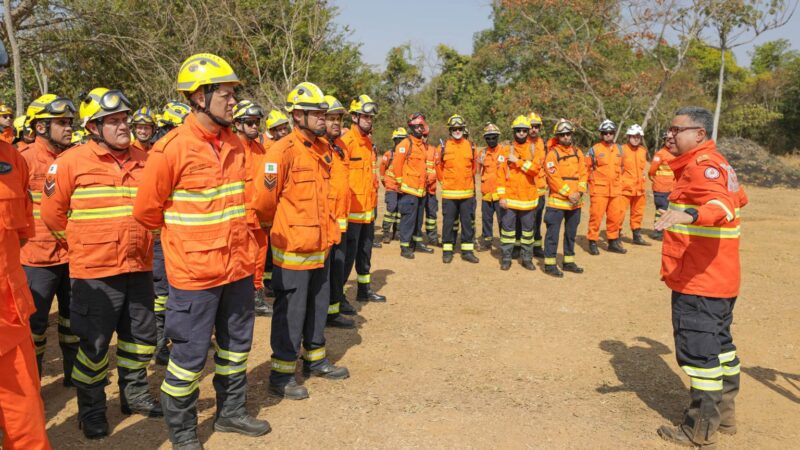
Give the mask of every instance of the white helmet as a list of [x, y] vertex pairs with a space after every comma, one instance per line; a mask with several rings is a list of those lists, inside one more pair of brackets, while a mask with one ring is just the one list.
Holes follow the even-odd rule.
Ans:
[[631, 136], [638, 135], [643, 137], [644, 133], [642, 127], [638, 124], [634, 124], [628, 128], [626, 132], [626, 135]]
[[602, 122], [601, 123], [598, 128], [598, 131], [603, 132], [611, 132], [616, 131], [617, 128], [615, 123], [612, 121], [608, 119], [607, 119]]

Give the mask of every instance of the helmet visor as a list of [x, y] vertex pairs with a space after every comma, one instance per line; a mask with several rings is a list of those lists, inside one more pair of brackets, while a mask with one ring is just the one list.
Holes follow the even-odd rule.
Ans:
[[59, 97], [54, 100], [46, 105], [44, 109], [48, 113], [54, 115], [59, 115], [64, 114], [68, 111], [74, 114], [77, 110], [74, 104], [71, 100], [67, 98]]
[[459, 127], [464, 127], [465, 123], [465, 121], [460, 117], [452, 117], [450, 121], [449, 126], [450, 128]]
[[369, 102], [364, 104], [363, 103], [362, 110], [364, 114], [367, 114], [374, 115], [378, 114], [378, 107], [376, 103]]
[[109, 90], [100, 98], [99, 103], [102, 109], [106, 111], [113, 111], [117, 109], [122, 105], [124, 105], [131, 109], [131, 103], [120, 90]]

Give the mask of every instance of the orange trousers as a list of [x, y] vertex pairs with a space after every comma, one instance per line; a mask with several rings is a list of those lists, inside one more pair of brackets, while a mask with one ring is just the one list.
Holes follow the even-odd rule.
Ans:
[[606, 235], [609, 240], [619, 238], [619, 232], [625, 215], [626, 201], [624, 197], [620, 196], [615, 197], [597, 196], [590, 196], [590, 213], [587, 237], [588, 240], [597, 241], [599, 238], [599, 234], [602, 220], [604, 215], [606, 216]]
[[[631, 230], [637, 230], [641, 228], [646, 204], [646, 199], [645, 195], [633, 196], [624, 195], [623, 197], [626, 203], [622, 219], [624, 220], [625, 211], [630, 208], [630, 222]], [[622, 220], [620, 220], [620, 225], [622, 224]]]
[[19, 345], [0, 357], [0, 406], [0, 427], [4, 432], [3, 445], [3, 450], [23, 449], [28, 450], [51, 449], [45, 429], [45, 419], [42, 399], [40, 393], [40, 384], [34, 347], [31, 338], [21, 340]]
[[267, 230], [260, 228], [252, 230], [258, 246], [254, 276], [254, 285], [256, 290], [260, 289], [264, 287], [264, 282], [263, 277], [265, 269], [268, 246], [268, 237]]

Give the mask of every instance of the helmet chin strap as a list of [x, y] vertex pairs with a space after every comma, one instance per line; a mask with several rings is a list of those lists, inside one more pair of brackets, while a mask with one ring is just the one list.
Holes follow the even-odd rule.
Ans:
[[111, 149], [115, 151], [120, 152], [128, 150], [129, 146], [124, 147], [120, 147], [113, 145], [104, 138], [103, 133], [103, 118], [95, 120], [95, 124], [98, 129], [98, 134], [92, 136], [99, 142], [103, 143]]
[[210, 110], [210, 104], [214, 94], [218, 87], [217, 84], [203, 85], [203, 93], [205, 102], [205, 106], [201, 107], [190, 98], [188, 99], [192, 107], [208, 116], [213, 122], [222, 127], [226, 128], [232, 126], [232, 121], [228, 121], [213, 114]]
[[369, 129], [365, 129], [365, 128], [361, 126], [360, 122], [361, 114], [356, 114], [357, 121], [356, 122], [357, 125], [361, 131], [365, 134], [367, 134], [371, 132], [372, 128], [371, 125]]
[[39, 133], [37, 130], [36, 133], [37, 135], [41, 136], [48, 141], [50, 145], [60, 151], [62, 151], [69, 147], [69, 145], [65, 145], [57, 142], [52, 139], [51, 134], [51, 122], [48, 120], [43, 120], [46, 128], [44, 133]]
[[311, 129], [308, 125], [308, 111], [303, 109], [304, 118], [302, 124], [298, 124], [298, 127], [311, 133], [317, 137], [322, 137], [326, 135], [326, 129], [320, 130]]

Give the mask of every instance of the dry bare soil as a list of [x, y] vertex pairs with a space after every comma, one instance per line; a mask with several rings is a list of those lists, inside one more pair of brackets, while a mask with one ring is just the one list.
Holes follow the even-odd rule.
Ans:
[[[497, 256], [484, 252], [477, 266], [455, 259], [451, 265], [442, 264], [440, 251], [411, 260], [400, 259], [397, 241], [373, 253], [373, 285], [390, 300], [385, 304], [359, 305], [358, 330], [328, 330], [328, 352], [334, 361], [349, 368], [353, 377], [340, 383], [315, 378], [304, 381], [312, 396], [304, 401], [281, 400], [267, 394], [270, 318], [257, 318], [254, 347], [249, 362], [249, 411], [271, 422], [274, 431], [257, 439], [213, 432], [214, 396], [212, 385], [213, 361], [210, 353], [201, 387], [199, 435], [208, 448], [673, 448], [654, 433], [659, 425], [678, 421], [687, 400], [687, 381], [674, 360], [668, 291], [658, 279], [660, 248], [658, 243], [646, 248], [627, 245], [628, 255], [602, 254], [594, 258], [585, 252], [585, 238], [579, 238], [577, 261], [587, 269], [583, 275], [568, 274], [559, 281], [514, 265], [509, 272], [500, 272]], [[743, 281], [733, 329], [743, 367], [742, 390], [738, 400], [739, 434], [721, 438], [722, 449], [795, 448], [800, 440], [800, 362], [798, 348], [800, 240], [797, 190], [750, 188], [751, 204], [743, 210], [742, 251]], [[62, 387], [54, 314], [50, 326], [43, 391], [50, 437], [55, 448], [170, 448], [163, 420], [121, 416], [115, 374], [107, 391], [112, 435], [99, 443], [85, 440], [77, 427], [75, 392]], [[151, 365], [151, 383], [154, 394], [163, 377], [163, 368]], [[587, 219], [584, 213], [579, 236], [585, 235]]]

